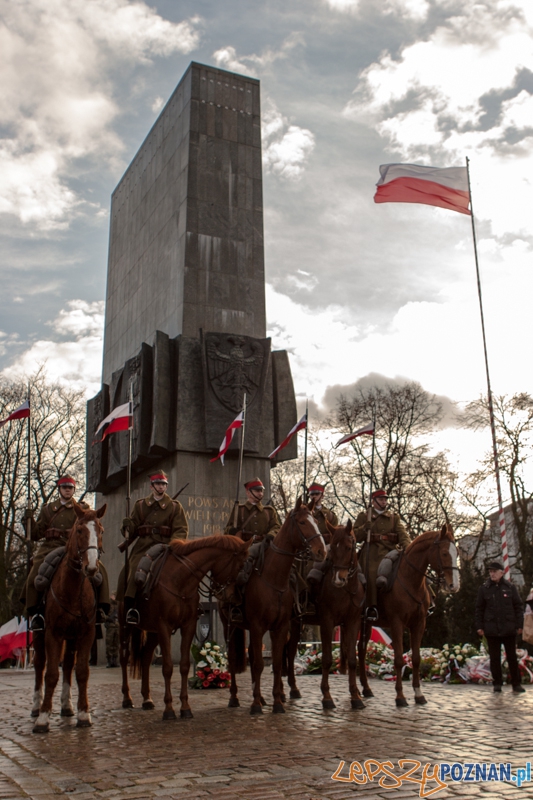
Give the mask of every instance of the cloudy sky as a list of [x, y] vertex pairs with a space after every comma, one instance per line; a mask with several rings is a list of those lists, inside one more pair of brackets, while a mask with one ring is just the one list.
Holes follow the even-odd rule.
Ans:
[[372, 203], [380, 163], [407, 162], [443, 167], [463, 164], [470, 158], [493, 388], [499, 394], [533, 390], [533, 375], [524, 357], [532, 330], [533, 90], [533, 3], [529, 0], [272, 0], [262, 2], [196, 0], [145, 2], [117, 0], [0, 0], [0, 218], [2, 285], [0, 327], [0, 369], [11, 376], [46, 360], [49, 375], [85, 385], [90, 396], [99, 386], [110, 194], [191, 60], [259, 77], [262, 89], [266, 263], [269, 330], [276, 347], [290, 349], [297, 394], [321, 404], [329, 386], [348, 386], [370, 373], [418, 380], [429, 391], [466, 402], [486, 390], [470, 218], [450, 211], [422, 206]]

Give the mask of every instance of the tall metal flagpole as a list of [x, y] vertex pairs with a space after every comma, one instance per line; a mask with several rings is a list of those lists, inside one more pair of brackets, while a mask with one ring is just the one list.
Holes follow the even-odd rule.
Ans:
[[374, 466], [375, 444], [375, 407], [373, 410], [373, 424], [372, 441], [371, 464], [370, 484], [369, 491], [368, 521], [371, 522], [372, 506], [372, 496], [373, 486]]
[[304, 451], [304, 466], [303, 489], [303, 502], [307, 505], [307, 455], [308, 433], [308, 425], [309, 421], [308, 408], [308, 399], [306, 399], [306, 424], [305, 428]]
[[235, 499], [233, 517], [233, 527], [237, 529], [238, 519], [239, 497], [242, 475], [245, 430], [246, 416], [246, 402], [247, 396], [244, 392], [243, 399], [243, 419], [241, 429], [240, 449], [239, 458], [236, 492]]
[[[132, 461], [133, 439], [133, 389], [132, 382], [130, 382], [129, 391], [129, 410], [131, 418], [131, 424], [128, 430], [128, 451], [127, 474], [126, 516], [128, 518], [130, 517], [131, 501], [131, 481]], [[124, 572], [124, 597], [126, 594], [129, 577], [129, 529], [125, 529], [125, 545], [124, 553], [125, 557]]]
[[[31, 510], [31, 419], [30, 414], [27, 419], [27, 448], [28, 452], [27, 475], [27, 510]], [[27, 575], [29, 575], [31, 567], [31, 517], [28, 513], [26, 521], [27, 568]], [[30, 662], [30, 640], [29, 619], [27, 616], [26, 623], [26, 667], [28, 667]], [[31, 415], [31, 385], [28, 381], [28, 399]]]
[[510, 580], [510, 571], [505, 519], [503, 508], [496, 434], [493, 403], [489, 369], [484, 316], [478, 257], [474, 215], [469, 168], [469, 158], [466, 156], [466, 164], [471, 214], [471, 219], [475, 261], [479, 302], [486, 372], [488, 396], [488, 403], [492, 436], [493, 450], [499, 510], [499, 521], [501, 537], [504, 573], [505, 579]]

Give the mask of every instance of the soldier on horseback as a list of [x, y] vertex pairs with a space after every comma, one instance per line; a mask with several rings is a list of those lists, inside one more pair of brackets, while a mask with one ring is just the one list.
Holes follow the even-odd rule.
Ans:
[[330, 534], [327, 528], [326, 521], [333, 526], [338, 526], [338, 519], [336, 514], [330, 509], [323, 505], [322, 501], [324, 496], [325, 487], [315, 482], [310, 485], [308, 489], [308, 494], [311, 500], [314, 500], [312, 512], [313, 516], [322, 535], [327, 544], [330, 538]]
[[364, 542], [359, 555], [359, 560], [364, 573], [367, 578], [366, 618], [372, 623], [378, 620], [376, 579], [379, 563], [393, 548], [404, 549], [409, 545], [411, 540], [398, 514], [387, 508], [388, 502], [388, 495], [386, 489], [378, 489], [371, 494], [371, 520], [366, 512], [361, 512], [357, 517], [354, 528], [357, 542]]
[[[28, 618], [31, 617], [31, 630], [36, 631], [44, 631], [44, 615], [43, 594], [35, 588], [34, 581], [46, 556], [56, 549], [65, 545], [70, 531], [77, 520], [75, 509], [74, 493], [76, 486], [76, 480], [67, 474], [57, 480], [58, 497], [51, 502], [43, 505], [37, 521], [34, 521], [32, 509], [26, 509], [23, 520], [23, 525], [30, 519], [32, 541], [40, 541], [39, 547], [33, 556], [33, 564], [28, 576], [21, 600], [26, 606]], [[109, 589], [107, 573], [101, 562], [98, 567], [102, 575], [102, 583], [99, 589], [98, 606], [109, 609]], [[90, 507], [84, 502], [77, 504], [86, 509]]]
[[272, 539], [280, 528], [281, 524], [276, 509], [270, 505], [263, 505], [264, 486], [260, 478], [255, 478], [244, 484], [247, 499], [244, 504], [239, 504], [236, 525], [234, 523], [234, 514], [232, 513], [223, 534], [237, 535], [245, 541], [253, 537], [254, 542], [261, 542], [268, 534]]
[[136, 590], [135, 573], [141, 557], [155, 544], [168, 544], [176, 538], [186, 539], [188, 535], [188, 525], [182, 505], [167, 494], [168, 476], [161, 470], [149, 476], [152, 492], [147, 497], [136, 502], [131, 516], [124, 518], [122, 528], [123, 536], [128, 532], [130, 541], [134, 542], [129, 558], [127, 586], [125, 588], [125, 570], [121, 571], [118, 582], [117, 599], [124, 597], [127, 624], [135, 625], [139, 624], [139, 613], [135, 606]]

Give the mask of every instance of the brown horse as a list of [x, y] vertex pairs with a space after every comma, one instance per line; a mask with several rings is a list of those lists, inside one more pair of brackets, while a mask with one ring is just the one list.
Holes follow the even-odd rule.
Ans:
[[[334, 627], [341, 625], [341, 671], [344, 675], [348, 664], [349, 686], [352, 709], [361, 709], [365, 707], [360, 696], [356, 681], [357, 653], [357, 641], [360, 631], [362, 607], [366, 591], [358, 575], [358, 563], [351, 519], [346, 526], [335, 527], [327, 523], [330, 539], [323, 579], [315, 597], [316, 615], [305, 615], [305, 624], [320, 625], [322, 649], [322, 674], [321, 689], [323, 697], [322, 704], [324, 709], [335, 709], [335, 704], [329, 691], [329, 674], [332, 664], [332, 642]], [[294, 617], [291, 626], [291, 638], [287, 646], [287, 661], [286, 666], [291, 698], [297, 698], [301, 696], [297, 686], [294, 671], [294, 661], [300, 636], [301, 622], [299, 617]]]
[[316, 560], [323, 560], [325, 556], [325, 543], [307, 506], [298, 500], [296, 507], [287, 517], [270, 546], [266, 549], [263, 567], [260, 573], [255, 569], [246, 586], [244, 596], [244, 622], [235, 624], [229, 621], [224, 609], [220, 608], [228, 646], [228, 657], [231, 680], [229, 707], [240, 706], [237, 694], [236, 673], [245, 670], [245, 628], [250, 632], [249, 655], [253, 687], [253, 701], [250, 711], [251, 715], [262, 713], [261, 676], [264, 666], [262, 651], [263, 635], [269, 630], [272, 644], [272, 661], [274, 674], [273, 693], [273, 713], [284, 713], [282, 675], [283, 648], [288, 638], [294, 598], [288, 582], [294, 558], [305, 553]]
[[[391, 630], [396, 676], [396, 705], [402, 707], [408, 705], [402, 689], [403, 647], [403, 630], [408, 628], [410, 632], [413, 672], [412, 684], [415, 695], [415, 703], [423, 705], [427, 702], [420, 687], [420, 645], [425, 628], [430, 599], [426, 577], [426, 572], [429, 566], [436, 572], [439, 584], [443, 586], [446, 592], [456, 592], [459, 588], [459, 574], [457, 564], [457, 552], [453, 531], [450, 525], [445, 524], [440, 531], [431, 531], [425, 532], [414, 539], [401, 556], [398, 572], [392, 590], [380, 596], [380, 623]], [[363, 625], [363, 632], [359, 644], [360, 679], [363, 686], [363, 696], [368, 697], [374, 696], [368, 684], [365, 666], [366, 650], [370, 629]]]
[[[229, 535], [215, 535], [188, 541], [177, 540], [172, 541], [157, 584], [151, 592], [149, 599], [141, 599], [138, 603], [140, 626], [132, 634], [132, 663], [134, 677], [141, 676], [141, 691], [143, 698], [142, 709], [154, 709], [154, 704], [150, 696], [149, 671], [155, 648], [159, 642], [162, 653], [162, 670], [165, 681], [164, 709], [163, 720], [175, 720], [176, 716], [172, 704], [171, 681], [173, 670], [171, 651], [171, 634], [179, 628], [181, 632], [181, 651], [180, 666], [181, 682], [180, 699], [181, 705], [180, 716], [187, 719], [193, 716], [188, 700], [188, 675], [190, 667], [190, 650], [197, 624], [199, 601], [199, 584], [210, 570], [216, 596], [223, 596], [226, 591], [231, 592], [237, 574], [245, 561], [250, 543]], [[129, 630], [124, 624], [123, 604], [119, 604], [119, 615], [121, 626], [121, 653], [123, 708], [134, 707], [129, 689], [127, 669], [129, 658]]]
[[[74, 504], [77, 520], [69, 534], [65, 555], [51, 581], [46, 600], [45, 615], [45, 631], [34, 633], [34, 657], [35, 679], [34, 704], [31, 715], [38, 717], [33, 728], [34, 733], [48, 733], [53, 694], [59, 678], [59, 669], [64, 641], [66, 645], [63, 661], [63, 686], [61, 696], [61, 716], [70, 716], [74, 714], [71, 699], [71, 681], [73, 668], [76, 661], [76, 678], [78, 686], [78, 727], [87, 727], [92, 724], [88, 702], [87, 690], [90, 652], [94, 638], [97, 605], [94, 588], [89, 579], [97, 573], [99, 553], [102, 547], [102, 536], [103, 528], [100, 521], [106, 510], [106, 504], [96, 511], [84, 509]], [[46, 665], [44, 700], [43, 695], [43, 673]]]

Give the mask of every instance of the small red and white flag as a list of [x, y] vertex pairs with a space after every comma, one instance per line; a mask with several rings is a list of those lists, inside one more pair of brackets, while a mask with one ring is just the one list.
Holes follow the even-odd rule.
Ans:
[[30, 404], [29, 399], [14, 411], [6, 418], [4, 420], [0, 420], [0, 427], [4, 426], [8, 422], [14, 420], [26, 418], [30, 417]]
[[377, 203], [394, 202], [424, 204], [445, 208], [465, 214], [472, 215], [469, 208], [470, 198], [468, 182], [468, 176], [466, 167], [437, 168], [427, 166], [394, 163], [379, 166], [381, 176], [377, 184], [377, 190], [373, 200]]
[[361, 429], [354, 432], [348, 434], [339, 440], [334, 446], [336, 448], [341, 445], [346, 443], [360, 436], [367, 435], [373, 435], [374, 431], [374, 423], [373, 421]]
[[[133, 417], [131, 403], [129, 402], [115, 408], [99, 425], [95, 433], [95, 437], [92, 443], [92, 445], [103, 442], [108, 435], [115, 432], [129, 430], [133, 429]], [[99, 433], [102, 434], [100, 439], [97, 438]]]
[[297, 423], [289, 432], [285, 438], [282, 442], [267, 458], [272, 459], [277, 455], [277, 453], [281, 450], [288, 445], [292, 438], [298, 431], [303, 430], [307, 427], [307, 413], [302, 416], [302, 417]]
[[234, 435], [237, 429], [242, 428], [244, 419], [244, 411], [241, 411], [235, 419], [229, 426], [226, 431], [225, 436], [221, 445], [217, 456], [209, 461], [214, 462], [220, 458], [223, 466], [224, 464], [224, 458], [225, 454], [229, 448]]

